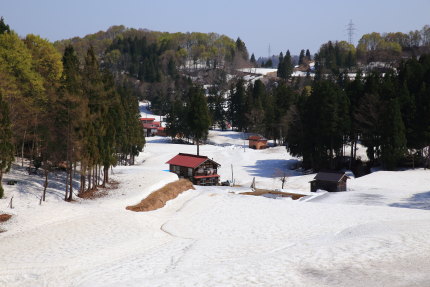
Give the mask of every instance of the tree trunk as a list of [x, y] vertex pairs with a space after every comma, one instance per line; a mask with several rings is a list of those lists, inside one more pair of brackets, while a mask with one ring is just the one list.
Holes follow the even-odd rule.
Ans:
[[86, 183], [86, 179], [84, 171], [81, 170], [80, 179], [80, 193], [83, 193], [85, 191]]
[[68, 180], [68, 175], [69, 171], [67, 168], [66, 172], [65, 187], [65, 196], [64, 200], [67, 201], [68, 199], [68, 189], [69, 185]]
[[88, 189], [87, 189], [88, 191], [91, 190], [92, 186], [91, 169], [92, 168], [88, 168], [87, 181], [88, 179]]
[[0, 200], [3, 196], [4, 190], [2, 185], [3, 171], [0, 167]]
[[197, 139], [196, 143], [197, 141], [197, 154], [199, 157], [199, 139]]
[[103, 185], [101, 186], [105, 187], [106, 185], [107, 182], [108, 184], [108, 178], [109, 166], [104, 166], [103, 169]]
[[24, 167], [24, 149], [25, 141], [27, 130], [26, 128], [24, 132], [23, 141], [21, 147], [21, 166]]
[[70, 184], [69, 190], [69, 194], [68, 201], [71, 201], [72, 200], [73, 190], [73, 169], [72, 162], [70, 162], [69, 168], [70, 166], [69, 181], [69, 186]]
[[45, 201], [46, 194], [46, 190], [48, 185], [48, 176], [49, 172], [46, 167], [44, 171], [45, 179], [43, 193], [42, 200]]

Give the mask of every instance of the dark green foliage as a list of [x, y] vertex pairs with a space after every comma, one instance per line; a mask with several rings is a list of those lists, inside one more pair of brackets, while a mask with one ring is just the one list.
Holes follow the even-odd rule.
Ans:
[[[288, 49], [284, 57], [281, 57], [282, 56], [283, 55], [280, 55], [279, 60], [280, 60], [278, 66], [277, 76], [285, 80], [291, 79], [290, 78], [294, 68], [289, 50]], [[281, 58], [282, 58], [282, 62], [281, 59]]]
[[4, 197], [3, 196], [2, 178], [4, 173], [8, 172], [14, 159], [14, 147], [12, 142], [12, 138], [11, 123], [9, 117], [9, 110], [7, 102], [3, 100], [2, 94], [0, 92], [0, 198]]
[[188, 121], [190, 129], [190, 133], [193, 138], [198, 142], [202, 139], [206, 138], [208, 134], [208, 130], [211, 124], [210, 119], [208, 108], [205, 96], [202, 89], [198, 87], [192, 87], [188, 93], [188, 97], [190, 100], [188, 111]]
[[[349, 103], [348, 99], [342, 90], [334, 83], [328, 80], [324, 80], [315, 82], [312, 88], [312, 94], [308, 97], [304, 96], [300, 97], [300, 104], [297, 105], [293, 115], [292, 130], [287, 139], [293, 143], [288, 145], [289, 151], [293, 154], [303, 156], [303, 163], [305, 167], [319, 169], [336, 167], [335, 157], [341, 155], [344, 142], [344, 134], [348, 132], [349, 128]], [[298, 136], [299, 138], [295, 139], [291, 136]]]
[[243, 59], [247, 61], [249, 59], [249, 55], [245, 44], [240, 38], [237, 38], [236, 43], [236, 50], [237, 52]]
[[305, 50], [302, 49], [300, 53], [299, 58], [298, 65], [302, 65], [304, 63], [305, 55]]
[[252, 54], [250, 60], [251, 63], [256, 64], [256, 60], [254, 54]]
[[400, 110], [400, 106], [397, 99], [389, 99], [384, 109], [383, 108], [382, 121], [381, 154], [381, 160], [385, 168], [389, 170], [393, 170], [397, 167], [400, 160], [406, 153], [406, 145], [405, 128], [402, 120], [402, 116]]
[[352, 45], [344, 41], [334, 43], [330, 41], [321, 46], [319, 52], [315, 55], [316, 65], [317, 72], [322, 73], [329, 73], [338, 74], [344, 70], [352, 68], [356, 64], [355, 47]]
[[10, 29], [9, 25], [5, 24], [4, 19], [3, 17], [0, 17], [0, 34], [6, 33], [10, 33]]
[[305, 56], [308, 61], [312, 60], [311, 57], [311, 55], [309, 49], [307, 49], [306, 52]]
[[174, 139], [177, 137], [189, 137], [189, 131], [187, 123], [187, 116], [186, 107], [182, 101], [178, 99], [176, 99], [171, 106], [166, 116], [166, 125], [167, 123], [166, 131], [168, 135]]
[[225, 100], [223, 95], [217, 93], [217, 89], [214, 87], [209, 89], [208, 104], [209, 109], [211, 117], [211, 122], [215, 125], [219, 127], [223, 130], [227, 129], [226, 128], [226, 113], [224, 109], [225, 104]]
[[240, 79], [236, 84], [236, 85], [231, 88], [230, 92], [230, 96], [228, 102], [228, 107], [230, 123], [240, 131], [244, 131], [247, 126], [246, 117], [245, 115], [247, 111], [246, 100], [247, 97], [244, 85], [245, 83], [243, 79]]

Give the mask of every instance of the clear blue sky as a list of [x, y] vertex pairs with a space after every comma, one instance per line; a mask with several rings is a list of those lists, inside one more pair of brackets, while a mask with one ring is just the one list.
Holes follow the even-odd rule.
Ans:
[[313, 55], [322, 43], [332, 40], [347, 40], [346, 26], [352, 19], [356, 29], [354, 39], [356, 43], [362, 34], [373, 32], [405, 32], [422, 28], [426, 24], [430, 24], [430, 0], [293, 0], [268, 0], [264, 1], [220, 0], [99, 0], [2, 0], [0, 6], [0, 15], [21, 36], [31, 33], [39, 35], [52, 41], [90, 34], [114, 25], [123, 25], [134, 28], [145, 28], [156, 31], [179, 32], [214, 32], [235, 38], [240, 37], [246, 44], [249, 52], [259, 56], [267, 56], [270, 43], [272, 55], [290, 49], [292, 54], [298, 54], [301, 49], [309, 49]]

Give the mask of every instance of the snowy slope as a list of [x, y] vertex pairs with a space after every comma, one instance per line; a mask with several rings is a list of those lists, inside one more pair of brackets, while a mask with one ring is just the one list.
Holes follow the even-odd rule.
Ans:
[[[395, 172], [377, 172], [348, 182], [350, 192], [331, 194], [309, 201], [297, 201], [240, 195], [236, 193], [246, 190], [255, 175], [258, 187], [280, 187], [280, 181], [272, 176], [276, 168], [293, 166], [295, 161], [282, 146], [259, 151], [244, 148], [241, 135], [230, 132], [212, 134], [215, 145], [201, 145], [201, 153], [213, 158], [222, 165], [220, 172], [223, 180], [231, 178], [231, 163], [236, 181], [245, 187], [199, 187], [184, 193], [160, 210], [144, 213], [136, 213], [125, 210], [126, 206], [136, 203], [159, 187], [176, 179], [176, 175], [165, 171], [168, 167], [165, 162], [179, 152], [195, 152], [196, 146], [171, 144], [166, 139], [158, 137], [149, 138], [145, 151], [137, 160], [139, 165], [115, 168], [112, 178], [120, 182], [119, 189], [109, 191], [109, 196], [93, 200], [77, 200], [72, 203], [62, 202], [61, 179], [49, 189], [47, 201], [40, 206], [38, 199], [42, 177], [35, 183], [26, 180], [25, 172], [16, 168], [8, 177], [21, 180], [17, 186], [6, 186], [6, 198], [0, 200], [0, 213], [7, 212], [15, 215], [3, 228], [8, 230], [0, 234], [0, 286], [429, 286], [430, 250], [430, 210], [392, 207], [395, 203], [406, 202], [416, 194], [427, 193], [430, 187], [430, 171], [422, 170]], [[305, 176], [288, 169], [287, 189], [307, 193], [312, 175]], [[9, 198], [14, 195], [15, 209], [6, 209]], [[223, 136], [229, 145], [222, 146]], [[425, 197], [419, 197], [420, 203], [425, 202]]]

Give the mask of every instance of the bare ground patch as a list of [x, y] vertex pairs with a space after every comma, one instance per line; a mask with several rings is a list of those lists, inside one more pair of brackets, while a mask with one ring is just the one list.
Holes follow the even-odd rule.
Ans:
[[[2, 223], [8, 221], [12, 216], [13, 215], [7, 214], [0, 214], [0, 223]], [[1, 228], [0, 229], [0, 233], [7, 231]]]
[[0, 214], [0, 223], [8, 221], [12, 216], [13, 215], [7, 214]]
[[294, 200], [296, 200], [302, 197], [306, 196], [306, 195], [291, 193], [277, 191], [262, 189], [257, 189], [253, 192], [249, 192], [239, 193], [242, 194], [247, 195], [262, 196], [266, 194], [270, 194], [279, 196], [284, 197], [289, 197], [293, 199]]
[[176, 198], [180, 194], [185, 191], [190, 189], [194, 189], [193, 185], [189, 180], [185, 179], [180, 179], [180, 180], [170, 183], [159, 189], [153, 192], [147, 197], [138, 204], [131, 206], [127, 206], [126, 209], [137, 212], [150, 211], [158, 209], [164, 207], [167, 201]]
[[119, 184], [119, 182], [111, 180], [104, 188], [102, 187], [93, 188], [82, 193], [78, 194], [78, 197], [85, 199], [95, 199], [103, 197], [108, 195], [109, 190], [114, 190], [118, 188]]

